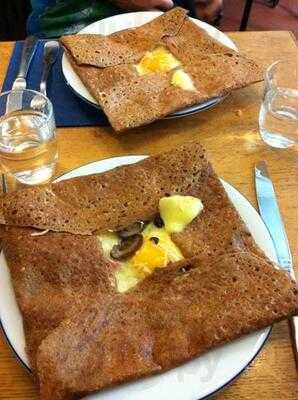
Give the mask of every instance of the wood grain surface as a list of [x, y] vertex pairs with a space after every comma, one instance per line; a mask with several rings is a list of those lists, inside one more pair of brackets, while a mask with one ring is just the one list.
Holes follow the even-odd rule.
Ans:
[[[199, 140], [206, 148], [218, 174], [237, 188], [256, 206], [256, 201], [253, 180], [253, 166], [259, 160], [266, 160], [276, 189], [294, 260], [298, 260], [298, 147], [287, 150], [276, 150], [268, 147], [261, 141], [258, 131], [258, 114], [264, 84], [257, 84], [232, 94], [221, 104], [215, 108], [196, 115], [174, 120], [160, 121], [144, 128], [140, 128], [118, 137], [108, 127], [72, 128], [58, 129], [59, 161], [57, 175], [89, 162], [117, 155], [134, 154], [151, 154], [163, 151], [191, 139]], [[231, 385], [222, 392], [215, 395], [216, 400], [250, 400], [254, 399], [291, 400], [298, 400], [298, 382], [287, 322], [282, 322], [274, 326], [271, 337], [259, 355], [246, 371]], [[297, 45], [291, 32], [279, 32], [253, 32], [231, 33], [230, 37], [236, 42], [241, 51], [252, 57], [265, 66], [277, 59], [297, 54]], [[0, 399], [26, 400], [38, 399], [37, 390], [29, 375], [16, 359], [1, 335], [0, 340]], [[13, 43], [0, 43], [0, 83], [4, 78]]]

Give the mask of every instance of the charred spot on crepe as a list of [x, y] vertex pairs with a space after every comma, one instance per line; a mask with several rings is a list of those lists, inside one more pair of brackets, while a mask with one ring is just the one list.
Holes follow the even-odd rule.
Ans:
[[192, 266], [189, 264], [190, 265], [186, 265], [180, 268], [179, 271], [180, 272], [184, 274], [185, 273], [189, 272], [191, 270]]

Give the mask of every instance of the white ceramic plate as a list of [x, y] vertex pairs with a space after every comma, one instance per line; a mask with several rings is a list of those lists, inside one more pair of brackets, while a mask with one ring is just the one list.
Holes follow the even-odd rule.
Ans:
[[[138, 27], [162, 14], [162, 12], [154, 11], [150, 11], [148, 12], [141, 12], [129, 13], [117, 15], [92, 23], [80, 31], [79, 34], [98, 34], [107, 35], [124, 29]], [[62, 70], [66, 81], [76, 94], [94, 106], [99, 107], [97, 102], [89, 92], [73, 69], [65, 54], [63, 54], [62, 63]], [[214, 27], [206, 23], [193, 18], [192, 21], [207, 32], [212, 37], [228, 47], [237, 51], [237, 47], [231, 39], [223, 33]], [[216, 97], [208, 101], [185, 108], [170, 115], [165, 118], [176, 118], [192, 114], [209, 108], [214, 106], [223, 100], [224, 97]]]
[[[270, 329], [267, 328], [209, 352], [202, 356], [165, 373], [119, 386], [87, 397], [90, 400], [168, 400], [198, 400], [208, 396], [223, 388], [239, 375], [249, 364], [258, 353], [267, 339]], [[4, 255], [1, 252], [0, 261], [0, 320], [8, 342], [22, 363], [29, 369], [28, 360], [25, 350], [25, 342], [22, 323], [22, 318], [16, 303], [9, 272]], [[259, 215], [246, 198], [227, 182], [222, 181], [225, 189], [257, 243], [264, 251], [271, 260], [276, 261], [276, 257], [273, 244], [267, 229]], [[146, 156], [122, 156], [94, 162], [71, 171], [57, 180], [69, 179], [77, 176], [103, 172], [121, 165], [135, 163]]]

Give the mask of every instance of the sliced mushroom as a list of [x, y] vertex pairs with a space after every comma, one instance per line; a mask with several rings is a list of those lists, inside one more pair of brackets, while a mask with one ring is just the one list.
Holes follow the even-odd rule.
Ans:
[[137, 234], [139, 234], [143, 231], [145, 224], [143, 221], [138, 221], [121, 230], [117, 232], [120, 237], [123, 238], [127, 238]]
[[121, 240], [119, 244], [114, 245], [110, 253], [110, 254], [113, 259], [120, 260], [124, 260], [131, 256], [142, 246], [143, 240], [143, 236], [140, 234], [136, 234], [134, 235], [129, 237]]

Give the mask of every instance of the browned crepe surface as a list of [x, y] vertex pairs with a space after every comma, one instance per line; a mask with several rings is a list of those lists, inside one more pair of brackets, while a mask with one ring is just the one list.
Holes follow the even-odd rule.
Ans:
[[[67, 50], [69, 60], [83, 82], [105, 112], [115, 130], [119, 131], [146, 124], [184, 107], [207, 100], [213, 97], [225, 95], [231, 91], [262, 79], [262, 75], [258, 66], [251, 60], [224, 46], [212, 38], [187, 18], [184, 9], [176, 8], [138, 28], [118, 32], [106, 37], [97, 35], [78, 35], [62, 37], [61, 41]], [[151, 50], [160, 45], [165, 46], [182, 64], [182, 68], [191, 76], [197, 91], [184, 90], [171, 84], [173, 71], [165, 73], [155, 73], [139, 76], [134, 66], [146, 52]]]
[[298, 292], [296, 284], [290, 280], [285, 272], [277, 270], [265, 261], [248, 253], [239, 253], [226, 255], [209, 262], [201, 263], [196, 260], [183, 262], [176, 266], [156, 272], [135, 290], [123, 295], [117, 295], [104, 303], [90, 305], [77, 316], [64, 322], [50, 335], [44, 340], [38, 351], [37, 362], [42, 398], [46, 400], [55, 399], [64, 400], [76, 398], [108, 386], [169, 369], [206, 351], [211, 348], [230, 341], [242, 335], [269, 325], [287, 316], [298, 312]]
[[[113, 171], [89, 177], [76, 178], [47, 187], [37, 187], [5, 195], [3, 202], [9, 209], [3, 208], [2, 212], [7, 216], [10, 223], [35, 224], [42, 209], [47, 222], [42, 228], [65, 229], [65, 217], [71, 222], [71, 213], [80, 212], [81, 222], [85, 225], [85, 219], [102, 218], [104, 211], [112, 210], [109, 215], [115, 220], [102, 220], [101, 231], [115, 228], [114, 221], [118, 221], [122, 227], [128, 222], [120, 204], [127, 202], [131, 221], [151, 219], [158, 211], [158, 202], [160, 197], [166, 193], [177, 193], [196, 196], [201, 199], [204, 205], [204, 210], [182, 233], [171, 236], [186, 258], [197, 256], [202, 260], [229, 252], [242, 251], [251, 251], [262, 256], [262, 252], [258, 249], [206, 158], [203, 149], [197, 143], [190, 143], [162, 155], [153, 157], [128, 167], [121, 167]], [[89, 302], [94, 298], [113, 291], [112, 283], [115, 267], [102, 254], [101, 247], [96, 236], [85, 236], [51, 232], [41, 236], [31, 236], [34, 230], [16, 227], [6, 228], [3, 237], [3, 247], [11, 272], [19, 306], [22, 311], [27, 341], [27, 350], [34, 368], [36, 351], [42, 341], [61, 321], [80, 308], [82, 300]], [[143, 202], [150, 199], [152, 203], [149, 214]], [[89, 213], [89, 203], [94, 205], [93, 215], [86, 215], [84, 210]], [[48, 193], [52, 193], [50, 204], [44, 201]], [[70, 211], [66, 213], [65, 204]], [[59, 217], [63, 217], [61, 226]]]

